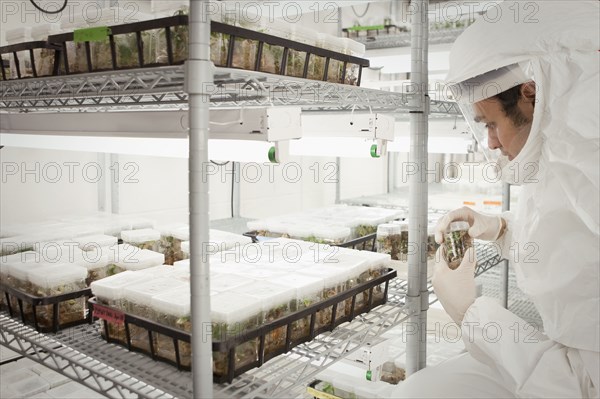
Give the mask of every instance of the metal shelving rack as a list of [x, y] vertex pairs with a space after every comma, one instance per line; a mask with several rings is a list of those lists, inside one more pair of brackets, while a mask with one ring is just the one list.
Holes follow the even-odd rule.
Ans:
[[[190, 130], [190, 219], [192, 247], [208, 238], [208, 186], [201, 182], [201, 164], [207, 161], [208, 107], [300, 106], [306, 111], [361, 111], [411, 114], [414, 123], [411, 153], [417, 153], [417, 162], [426, 158], [426, 121], [430, 113], [461, 115], [455, 103], [429, 101], [421, 85], [427, 81], [427, 25], [415, 18], [412, 32], [420, 32], [413, 40], [413, 74], [421, 92], [409, 95], [238, 70], [212, 68], [209, 44], [196, 39], [208, 36], [209, 25], [202, 13], [206, 0], [190, 0], [190, 59], [184, 66], [111, 72], [0, 82], [0, 110], [8, 120], [11, 113], [57, 113], [102, 112], [158, 109], [189, 110]], [[49, 367], [81, 382], [91, 388], [114, 397], [188, 397], [231, 396], [254, 397], [276, 397], [297, 395], [317, 372], [392, 327], [410, 318], [423, 323], [430, 298], [431, 285], [426, 280], [426, 269], [414, 255], [409, 260], [409, 280], [391, 286], [389, 303], [380, 307], [271, 361], [264, 366], [246, 373], [227, 386], [213, 386], [210, 364], [210, 346], [193, 336], [195, 372], [191, 373], [176, 372], [170, 367], [99, 341], [97, 331], [90, 335], [90, 326], [72, 328], [52, 337], [37, 333], [4, 315], [0, 316], [0, 343]], [[208, 293], [206, 263], [192, 256], [192, 317], [194, 330], [207, 320]], [[425, 353], [423, 337], [409, 343], [409, 372], [422, 367]], [[426, 182], [419, 182], [410, 208], [420, 215], [427, 209]], [[416, 238], [426, 234], [426, 230], [412, 218], [410, 229]], [[427, 0], [419, 0], [425, 17]]]
[[[411, 47], [411, 32], [399, 32], [397, 33], [384, 33], [376, 35], [358, 37], [353, 39], [362, 43], [366, 46], [367, 49], [383, 49], [388, 48]], [[432, 30], [429, 34], [429, 45], [449, 44], [454, 43], [460, 34], [466, 29], [462, 28], [455, 28], [453, 29]]]
[[[68, 76], [8, 81], [0, 83], [0, 109], [12, 112], [51, 112], [149, 110], [155, 109], [168, 110], [188, 110], [188, 94], [184, 92], [185, 78], [185, 66], [171, 66], [145, 69], [103, 72]], [[264, 106], [301, 106], [304, 111], [344, 111], [359, 110], [390, 113], [410, 113], [418, 108], [412, 105], [413, 96], [399, 93], [387, 92], [353, 86], [301, 79], [257, 72], [223, 68], [215, 68], [213, 73], [214, 85], [208, 88], [212, 108]], [[452, 102], [436, 101], [431, 104], [431, 113], [449, 115], [461, 115], [456, 103]]]
[[[108, 344], [100, 337], [99, 324], [77, 326], [60, 332], [52, 336], [39, 333], [4, 314], [0, 314], [0, 344], [22, 355], [30, 358], [54, 370], [62, 373], [90, 388], [114, 398], [183, 398], [192, 397], [191, 373], [179, 371], [174, 366], [154, 361], [146, 356], [113, 344]], [[390, 282], [388, 303], [380, 306], [331, 332], [319, 336], [314, 340], [294, 348], [288, 353], [271, 360], [262, 367], [248, 372], [238, 377], [229, 385], [213, 385], [214, 397], [273, 398], [299, 396], [317, 373], [355, 350], [376, 339], [383, 333], [407, 320], [409, 315], [405, 307], [407, 280], [395, 279]], [[478, 267], [475, 274], [479, 275], [499, 263], [500, 259], [492, 246], [477, 243]], [[429, 304], [436, 302], [430, 281], [428, 280]]]

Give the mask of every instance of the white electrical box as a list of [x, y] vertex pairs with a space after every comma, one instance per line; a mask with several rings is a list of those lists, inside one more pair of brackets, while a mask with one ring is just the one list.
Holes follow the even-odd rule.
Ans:
[[267, 107], [261, 108], [222, 109], [210, 110], [210, 139], [233, 140], [252, 140], [272, 142], [276, 142], [285, 140], [298, 139], [302, 137], [301, 114], [301, 107]]
[[352, 113], [328, 114], [325, 116], [319, 113], [306, 113], [302, 115], [302, 125], [303, 137], [335, 137], [358, 138], [388, 140], [394, 140], [395, 122], [395, 118], [388, 115], [377, 113]]

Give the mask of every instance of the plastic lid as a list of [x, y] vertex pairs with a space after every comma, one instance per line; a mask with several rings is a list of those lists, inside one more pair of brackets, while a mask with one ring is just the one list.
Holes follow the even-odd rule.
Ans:
[[156, 311], [161, 313], [178, 317], [182, 317], [189, 316], [191, 312], [191, 302], [189, 293], [184, 290], [175, 290], [160, 294], [152, 297], [151, 302], [151, 307]]
[[320, 294], [324, 288], [324, 283], [322, 279], [306, 275], [292, 274], [288, 274], [278, 278], [277, 283], [283, 286], [290, 287], [295, 290], [296, 300], [301, 300], [307, 297], [312, 297]]
[[120, 300], [123, 296], [123, 288], [131, 284], [137, 283], [148, 279], [148, 277], [142, 274], [131, 271], [127, 271], [92, 282], [90, 286], [93, 294], [100, 298], [108, 300]]
[[19, 27], [7, 30], [5, 33], [5, 37], [6, 43], [10, 45], [19, 43], [32, 41], [31, 28], [23, 26], [19, 26]]
[[400, 234], [403, 230], [401, 225], [397, 224], [386, 223], [384, 224], [380, 224], [377, 229], [377, 236], [379, 237], [383, 237], [392, 235], [396, 235]]
[[256, 281], [240, 275], [232, 274], [218, 274], [211, 278], [210, 285], [211, 289], [216, 291], [221, 292], [229, 291], [238, 287], [251, 284]]
[[118, 266], [130, 270], [139, 270], [154, 266], [164, 265], [164, 255], [150, 250], [143, 250], [129, 244], [122, 244], [117, 246], [103, 248], [102, 250], [112, 253], [112, 262]]
[[128, 300], [135, 303], [147, 305], [151, 303], [151, 298], [164, 292], [171, 289], [178, 288], [182, 290], [188, 285], [186, 283], [168, 278], [156, 278], [149, 281], [131, 284], [123, 288], [123, 296]]
[[273, 281], [286, 274], [285, 272], [271, 268], [267, 269], [249, 265], [247, 267], [243, 270], [236, 271], [235, 274], [251, 279], [258, 280], [269, 280]]
[[365, 44], [356, 41], [348, 38], [341, 38], [344, 42], [345, 53], [354, 56], [358, 57], [362, 57], [364, 56], [366, 52], [366, 48]]
[[42, 41], [46, 41], [48, 36], [58, 32], [58, 28], [56, 24], [37, 24], [31, 27], [31, 36], [33, 40], [38, 41], [38, 40]]
[[448, 227], [446, 231], [447, 233], [457, 231], [468, 231], [470, 227], [469, 223], [465, 221], [455, 221], [457, 222], [452, 222]]
[[11, 277], [21, 281], [28, 281], [28, 272], [39, 269], [45, 267], [54, 266], [53, 264], [33, 262], [16, 262], [9, 265], [8, 269], [6, 274]]
[[335, 241], [347, 239], [350, 236], [351, 232], [350, 228], [342, 226], [319, 226], [314, 229], [314, 234], [316, 238]]
[[124, 242], [133, 243], [143, 243], [151, 241], [156, 241], [160, 239], [160, 233], [158, 230], [148, 229], [141, 229], [139, 230], [127, 230], [121, 232], [121, 237]]
[[87, 276], [87, 268], [65, 264], [60, 265], [50, 266], [37, 268], [29, 271], [27, 275], [30, 282], [35, 285], [46, 289], [58, 287], [66, 284], [83, 281]]
[[218, 323], [225, 323], [229, 325], [247, 320], [257, 315], [262, 313], [262, 300], [256, 297], [251, 296], [235, 292], [230, 291], [222, 293], [211, 296], [211, 321]]
[[296, 300], [296, 293], [294, 289], [290, 287], [281, 285], [270, 281], [256, 281], [254, 284], [240, 286], [230, 290], [233, 292], [250, 296], [260, 299], [263, 307], [262, 308], [265, 312], [284, 303], [290, 302], [292, 299]]
[[238, 244], [243, 245], [248, 244], [253, 241], [248, 237], [241, 235], [223, 231], [210, 229], [210, 241], [220, 244], [220, 248], [229, 249], [234, 247]]
[[337, 285], [343, 282], [347, 281], [347, 276], [344, 276], [339, 268], [331, 267], [316, 266], [308, 269], [298, 271], [299, 274], [317, 278], [322, 280], [325, 288], [329, 288]]
[[116, 237], [102, 234], [103, 235], [92, 235], [74, 238], [73, 241], [78, 243], [80, 249], [87, 251], [90, 250], [115, 245], [118, 243], [118, 239]]
[[170, 276], [174, 274], [177, 270], [174, 266], [166, 265], [158, 265], [160, 266], [155, 266], [144, 269], [137, 272], [149, 277], [146, 278], [156, 278], [164, 276]]

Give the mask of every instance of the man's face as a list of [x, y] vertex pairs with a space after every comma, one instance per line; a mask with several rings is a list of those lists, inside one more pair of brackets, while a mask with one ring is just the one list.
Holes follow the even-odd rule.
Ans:
[[533, 105], [524, 101], [519, 101], [518, 106], [523, 115], [529, 122], [521, 126], [517, 127], [511, 118], [505, 114], [501, 104], [498, 100], [491, 98], [474, 104], [475, 118], [476, 123], [484, 123], [488, 136], [488, 144], [491, 150], [499, 149], [503, 155], [507, 156], [512, 161], [520, 152], [525, 145], [531, 129], [531, 122], [533, 119]]

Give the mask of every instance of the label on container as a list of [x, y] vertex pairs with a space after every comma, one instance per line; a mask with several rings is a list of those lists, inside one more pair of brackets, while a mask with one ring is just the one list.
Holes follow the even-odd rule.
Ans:
[[74, 30], [74, 42], [78, 43], [85, 42], [93, 42], [104, 41], [111, 33], [111, 29], [108, 27], [94, 27], [92, 28], [87, 28]]
[[116, 324], [123, 325], [125, 321], [125, 314], [117, 310], [106, 307], [101, 305], [95, 304], [93, 307], [93, 316], [107, 321], [111, 323]]

